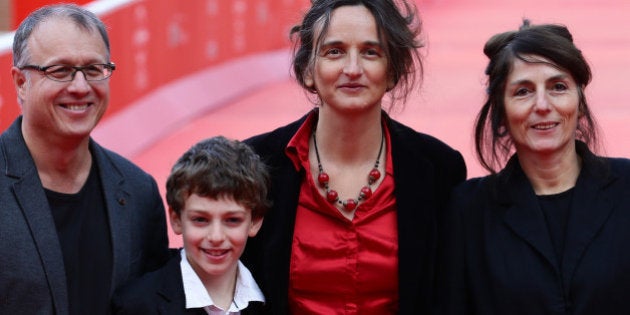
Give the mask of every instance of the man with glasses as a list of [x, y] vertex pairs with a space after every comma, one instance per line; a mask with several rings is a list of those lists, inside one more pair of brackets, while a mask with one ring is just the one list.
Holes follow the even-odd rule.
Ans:
[[109, 314], [109, 300], [113, 291], [124, 283], [160, 266], [168, 257], [168, 244], [164, 206], [154, 179], [124, 158], [102, 147], [90, 138], [90, 134], [106, 110], [109, 99], [109, 80], [116, 67], [110, 60], [109, 41], [104, 25], [93, 13], [74, 5], [58, 5], [44, 7], [32, 13], [21, 24], [14, 36], [12, 75], [22, 113], [0, 137], [0, 314]]

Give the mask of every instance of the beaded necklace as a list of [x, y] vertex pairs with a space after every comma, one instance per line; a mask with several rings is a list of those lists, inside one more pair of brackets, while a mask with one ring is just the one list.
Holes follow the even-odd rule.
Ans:
[[320, 186], [326, 190], [326, 197], [327, 201], [334, 204], [336, 202], [340, 204], [345, 211], [353, 211], [361, 201], [365, 200], [372, 196], [372, 192], [371, 185], [375, 183], [381, 176], [379, 169], [380, 159], [383, 150], [384, 140], [384, 134], [382, 133], [381, 141], [377, 157], [373, 169], [369, 172], [367, 180], [367, 185], [362, 187], [356, 199], [350, 198], [344, 201], [341, 201], [337, 192], [329, 187], [330, 176], [324, 171], [321, 163], [317, 145], [315, 127], [313, 130], [313, 139], [319, 173], [318, 176], [318, 182]]

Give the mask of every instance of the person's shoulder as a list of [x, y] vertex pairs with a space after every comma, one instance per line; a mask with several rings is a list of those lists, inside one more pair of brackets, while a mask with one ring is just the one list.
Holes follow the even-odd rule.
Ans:
[[622, 157], [608, 157], [604, 159], [610, 165], [612, 172], [630, 173], [630, 159]]
[[[23, 137], [21, 130], [21, 124], [22, 118], [20, 116], [0, 134], [0, 152], [11, 151], [14, 155], [15, 160], [22, 160], [26, 158], [29, 154], [29, 152]], [[8, 153], [2, 153], [0, 156], [0, 161], [6, 161], [8, 158]]]
[[177, 272], [179, 277], [181, 276], [180, 263], [181, 259], [179, 253], [178, 253], [171, 256], [169, 260], [161, 267], [153, 271], [146, 273], [139, 278], [133, 281], [123, 288], [132, 292], [137, 291], [137, 289], [142, 289], [146, 292], [148, 288], [156, 289], [158, 285], [167, 280], [164, 276], [169, 274], [173, 272]]
[[395, 161], [402, 165], [406, 165], [410, 163], [418, 163], [429, 167], [434, 170], [438, 180], [446, 184], [449, 190], [456, 184], [466, 179], [466, 173], [467, 173], [465, 161], [461, 153], [436, 137], [417, 131], [403, 124], [388, 117], [388, 125], [390, 134], [392, 155]]
[[390, 119], [390, 125], [392, 137], [400, 137], [407, 146], [431, 155], [441, 155], [445, 154], [454, 156], [459, 155], [459, 152], [443, 141], [431, 135], [417, 131], [406, 125], [393, 119]]
[[143, 170], [137, 165], [125, 157], [109, 149], [104, 147], [95, 141], [91, 141], [90, 147], [98, 162], [100, 167], [106, 164], [104, 163], [109, 163], [112, 167], [116, 169], [125, 176], [146, 179], [150, 178], [153, 179], [152, 176]]
[[491, 183], [495, 180], [496, 176], [492, 175], [487, 176], [470, 178], [458, 184], [454, 189], [454, 195], [463, 196], [474, 196], [480, 193], [489, 189], [491, 185]]
[[496, 177], [492, 175], [482, 177], [477, 177], [468, 179], [458, 184], [453, 190], [450, 196], [449, 209], [449, 213], [458, 213], [461, 215], [470, 215], [475, 216], [485, 209], [485, 205], [491, 204], [496, 202], [496, 195], [493, 191], [493, 183]]
[[[165, 265], [155, 271], [149, 272], [117, 289], [112, 299], [112, 309], [114, 313], [131, 314], [142, 311], [148, 311], [156, 306], [156, 295], [159, 289], [164, 286], [165, 281], [175, 276], [181, 277], [181, 271], [178, 272], [179, 264], [180, 260], [179, 255], [175, 255]], [[172, 274], [177, 272], [177, 275]]]
[[118, 153], [103, 146], [95, 141], [91, 141], [91, 145], [90, 147], [92, 152], [99, 158], [105, 158], [119, 168], [126, 169], [136, 170], [140, 170], [140, 168], [128, 159], [124, 157]]
[[600, 160], [604, 166], [600, 166], [599, 170], [598, 168], [594, 170], [598, 172], [596, 175], [600, 176], [603, 174], [607, 175], [609, 179], [615, 180], [616, 179], [621, 179], [624, 186], [630, 186], [630, 159], [622, 157], [607, 157], [605, 158], [601, 158]]
[[265, 304], [261, 302], [255, 301], [254, 302], [250, 302], [246, 308], [242, 310], [241, 311], [241, 315], [252, 315], [267, 314], [270, 312], [265, 308]]
[[308, 116], [308, 114], [299, 119], [290, 123], [266, 132], [249, 137], [243, 141], [254, 148], [256, 151], [275, 150], [279, 147], [284, 147], [298, 130]]

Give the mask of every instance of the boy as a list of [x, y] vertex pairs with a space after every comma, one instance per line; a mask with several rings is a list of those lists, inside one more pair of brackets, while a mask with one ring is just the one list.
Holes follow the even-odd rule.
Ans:
[[171, 226], [174, 232], [182, 235], [184, 248], [162, 268], [145, 276], [117, 293], [113, 301], [113, 312], [119, 314], [151, 314], [155, 313], [176, 314], [253, 314], [264, 302], [264, 296], [248, 270], [239, 260], [248, 238], [255, 236], [262, 224], [264, 213], [270, 206], [267, 196], [269, 177], [266, 167], [256, 154], [244, 143], [219, 136], [199, 142], [181, 156], [173, 168], [166, 184], [166, 196]]

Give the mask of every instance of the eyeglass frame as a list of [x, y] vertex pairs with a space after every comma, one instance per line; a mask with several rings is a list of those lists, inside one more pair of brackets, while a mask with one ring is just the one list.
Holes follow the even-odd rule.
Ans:
[[[99, 63], [91, 64], [83, 66], [75, 66], [55, 64], [47, 66], [42, 66], [29, 64], [18, 67], [18, 69], [22, 70], [27, 69], [35, 70], [43, 73], [45, 77], [51, 80], [58, 82], [69, 82], [73, 81], [75, 77], [77, 72], [82, 72], [85, 80], [90, 82], [101, 81], [110, 78], [116, 68], [115, 64], [111, 62], [106, 63]], [[57, 66], [68, 67], [74, 69], [71, 75], [69, 80], [61, 80], [49, 75], [46, 71], [51, 68]], [[110, 71], [109, 75], [103, 78], [99, 79], [90, 79], [83, 70], [95, 65], [99, 65], [109, 69]]]

